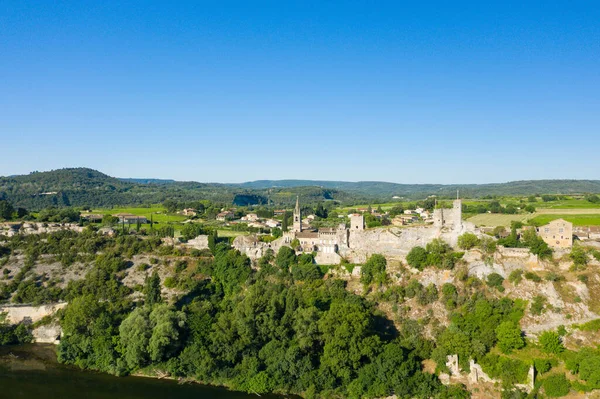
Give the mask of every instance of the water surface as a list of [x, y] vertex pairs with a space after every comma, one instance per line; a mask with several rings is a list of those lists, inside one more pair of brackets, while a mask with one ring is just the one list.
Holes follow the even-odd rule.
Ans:
[[[35, 345], [0, 347], [0, 398], [5, 399], [140, 399], [214, 399], [257, 399], [259, 396], [229, 391], [224, 389], [196, 384], [180, 384], [175, 381], [140, 377], [117, 377], [100, 373], [84, 371], [57, 363], [53, 345]], [[262, 399], [283, 399], [283, 397], [262, 395]]]

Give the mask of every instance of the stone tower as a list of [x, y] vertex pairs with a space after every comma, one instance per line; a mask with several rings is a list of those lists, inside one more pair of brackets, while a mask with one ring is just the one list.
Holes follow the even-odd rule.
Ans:
[[299, 197], [297, 197], [296, 205], [294, 210], [293, 217], [293, 231], [296, 232], [302, 232], [302, 224], [301, 213], [299, 203]]
[[353, 231], [360, 230], [358, 231], [364, 230], [365, 225], [364, 220], [364, 216], [361, 214], [352, 214], [350, 218], [350, 225], [351, 225], [350, 229]]

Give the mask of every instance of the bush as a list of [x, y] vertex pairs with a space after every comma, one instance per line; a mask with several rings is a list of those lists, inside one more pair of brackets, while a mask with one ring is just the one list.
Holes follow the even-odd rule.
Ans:
[[534, 299], [532, 303], [530, 308], [530, 312], [534, 315], [540, 315], [544, 312], [546, 299], [545, 297], [541, 295], [537, 295]]
[[543, 374], [551, 370], [552, 366], [550, 360], [546, 359], [534, 359], [534, 366], [537, 373]]
[[517, 270], [512, 271], [509, 276], [509, 282], [510, 282], [516, 286], [517, 285], [522, 281], [523, 272], [521, 269], [517, 269]]
[[459, 248], [466, 250], [467, 250], [471, 249], [475, 247], [479, 244], [479, 240], [477, 236], [475, 234], [471, 233], [465, 233], [458, 237], [458, 241], [457, 243]]
[[558, 354], [562, 353], [565, 349], [562, 343], [562, 340], [558, 333], [551, 331], [546, 331], [541, 334], [539, 338], [539, 342], [544, 352], [554, 354]]
[[360, 279], [363, 284], [368, 285], [372, 283], [381, 284], [385, 283], [387, 278], [386, 271], [387, 262], [385, 257], [378, 254], [374, 254], [369, 258], [365, 264], [361, 269], [361, 277]]
[[164, 281], [164, 286], [167, 288], [174, 288], [177, 284], [177, 282], [175, 278], [171, 277], [167, 277]]
[[432, 283], [424, 289], [420, 291], [417, 295], [417, 300], [420, 305], [426, 305], [434, 302], [438, 300], [438, 291], [436, 286]]
[[480, 240], [479, 245], [482, 251], [487, 255], [491, 255], [495, 253], [497, 249], [497, 244], [495, 240], [491, 238], [487, 237], [484, 237]]
[[541, 282], [542, 280], [540, 276], [532, 272], [526, 272], [524, 276], [525, 276], [526, 279], [533, 281], [537, 283]]
[[491, 273], [487, 278], [486, 284], [490, 287], [496, 288], [497, 289], [502, 292], [504, 291], [504, 287], [502, 286], [504, 279], [500, 274], [496, 273]]
[[520, 329], [517, 324], [509, 321], [501, 323], [495, 330], [497, 336], [498, 342], [498, 346], [504, 354], [509, 354], [514, 349], [520, 349], [524, 347], [525, 343]]
[[549, 376], [542, 381], [542, 386], [545, 392], [548, 397], [560, 397], [564, 396], [568, 394], [570, 390], [570, 383], [564, 374], [557, 374]]
[[410, 266], [415, 268], [419, 270], [423, 270], [426, 265], [427, 267], [427, 256], [428, 254], [426, 249], [422, 247], [418, 246], [411, 249], [411, 250], [407, 256], [407, 262]]
[[572, 260], [574, 265], [577, 269], [581, 269], [585, 267], [587, 265], [588, 261], [588, 256], [584, 248], [578, 245], [573, 246], [573, 247], [569, 256], [571, 260]]
[[558, 274], [554, 272], [550, 272], [545, 278], [547, 281], [556, 282], [560, 281], [564, 281], [565, 279], [563, 276]]

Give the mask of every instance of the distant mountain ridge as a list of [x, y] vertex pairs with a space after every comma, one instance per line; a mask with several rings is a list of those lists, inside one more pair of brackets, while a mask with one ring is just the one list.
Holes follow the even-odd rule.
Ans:
[[233, 186], [251, 189], [286, 188], [305, 186], [316, 186], [326, 188], [337, 189], [352, 192], [368, 193], [378, 196], [402, 196], [411, 197], [417, 194], [448, 196], [456, 195], [458, 189], [462, 197], [480, 197], [490, 195], [528, 195], [537, 193], [566, 194], [600, 193], [600, 180], [527, 180], [502, 183], [474, 184], [406, 184], [375, 181], [361, 181], [357, 182], [335, 181], [303, 180], [287, 180], [260, 180], [242, 183]]
[[314, 187], [299, 187], [282, 190], [264, 189], [253, 189], [216, 183], [180, 182], [172, 180], [145, 178], [115, 178], [90, 168], [65, 168], [43, 172], [33, 172], [27, 175], [0, 177], [0, 200], [8, 200], [15, 206], [36, 210], [52, 206], [60, 207], [73, 206], [105, 207], [161, 203], [168, 199], [184, 202], [204, 200], [241, 206], [248, 205], [270, 204], [280, 206], [292, 204], [298, 195], [304, 203], [312, 203], [328, 200], [348, 202], [362, 197], [358, 194], [351, 195], [339, 190]]
[[176, 181], [177, 180], [169, 179], [168, 179], [146, 178], [119, 178], [119, 180], [126, 182], [134, 183], [147, 184], [166, 184], [175, 183]]
[[27, 175], [0, 177], [0, 199], [7, 199], [15, 205], [34, 210], [50, 206], [80, 206], [103, 207], [157, 203], [170, 199], [178, 201], [195, 201], [205, 199], [226, 204], [245, 205], [267, 204], [285, 206], [292, 204], [298, 195], [305, 204], [333, 200], [349, 204], [390, 201], [395, 196], [411, 199], [422, 199], [430, 195], [448, 198], [454, 198], [458, 189], [462, 198], [475, 198], [489, 196], [545, 194], [573, 194], [600, 193], [600, 180], [533, 180], [502, 183], [445, 185], [441, 184], [406, 184], [372, 181], [353, 182], [305, 180], [261, 180], [236, 184], [181, 182], [169, 179], [137, 178], [115, 178], [90, 168], [66, 168], [44, 172], [34, 172]]

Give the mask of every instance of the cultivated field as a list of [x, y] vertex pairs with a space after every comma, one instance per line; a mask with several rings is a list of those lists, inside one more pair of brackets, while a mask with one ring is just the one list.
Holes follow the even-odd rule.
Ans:
[[106, 209], [96, 209], [92, 211], [92, 213], [113, 215], [119, 213], [128, 213], [140, 216], [145, 216], [149, 220], [154, 220], [154, 222], [164, 223], [169, 222], [180, 222], [186, 220], [187, 217], [180, 215], [167, 213], [164, 207], [160, 206], [153, 206], [151, 207], [130, 207]]
[[595, 226], [600, 225], [600, 213], [590, 214], [568, 214], [538, 214], [531, 220], [535, 223], [541, 225], [546, 224], [551, 221], [561, 218], [570, 222], [575, 226]]
[[516, 221], [525, 222], [534, 215], [528, 214], [484, 214], [479, 214], [469, 218], [466, 220], [473, 223], [477, 226], [493, 227], [500, 226], [510, 226], [512, 221]]

